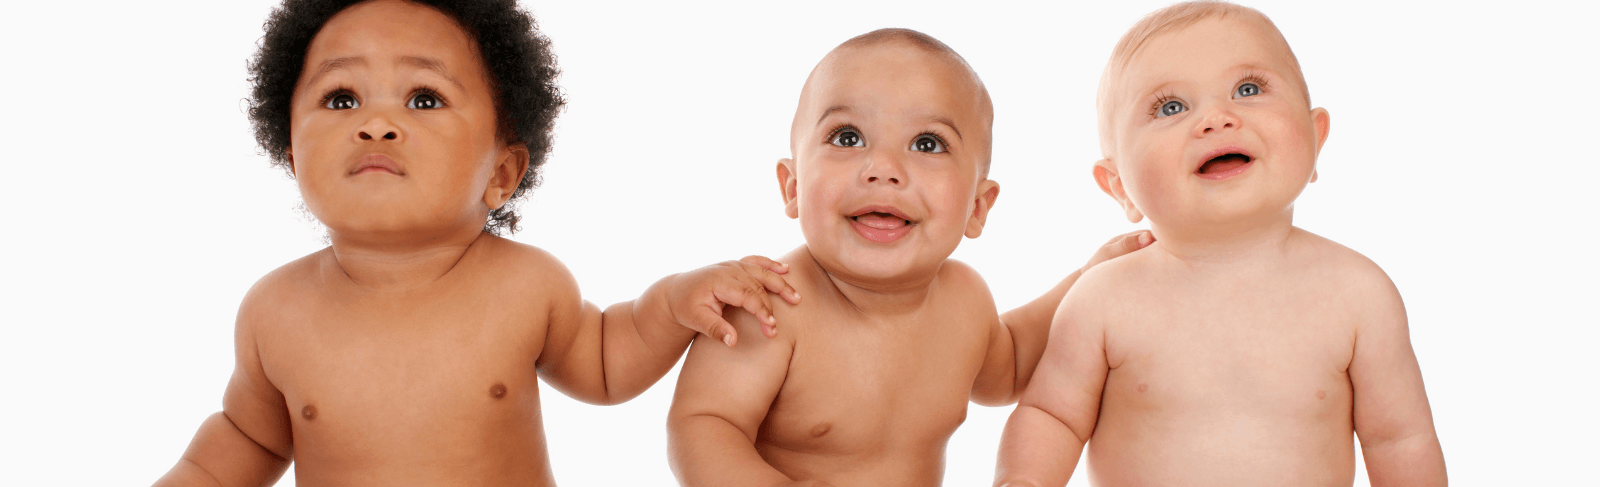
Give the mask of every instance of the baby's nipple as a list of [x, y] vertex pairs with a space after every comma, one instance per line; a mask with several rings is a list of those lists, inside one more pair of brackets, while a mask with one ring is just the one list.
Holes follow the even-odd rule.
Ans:
[[305, 420], [314, 420], [317, 416], [317, 409], [312, 405], [307, 405], [302, 408], [301, 414]]
[[507, 393], [507, 388], [503, 384], [497, 383], [491, 387], [489, 391], [491, 396], [496, 399], [500, 399], [504, 397]]

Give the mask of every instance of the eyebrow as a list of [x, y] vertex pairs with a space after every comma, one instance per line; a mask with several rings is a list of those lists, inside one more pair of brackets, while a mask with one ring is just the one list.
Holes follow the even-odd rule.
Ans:
[[[402, 56], [399, 60], [400, 64], [431, 71], [445, 78], [459, 88], [466, 90], [461, 82], [449, 73], [443, 62], [435, 59], [415, 56]], [[354, 57], [344, 57], [332, 59], [322, 63], [306, 84], [314, 84], [322, 77], [333, 71], [354, 66], [364, 66], [368, 64], [365, 57], [358, 56]]]
[[[965, 140], [951, 118], [936, 115], [927, 117], [926, 120], [947, 126], [955, 135], [958, 140]], [[827, 108], [815, 124], [820, 125], [828, 116], [836, 112], [848, 112], [853, 111], [849, 106], [837, 105]]]

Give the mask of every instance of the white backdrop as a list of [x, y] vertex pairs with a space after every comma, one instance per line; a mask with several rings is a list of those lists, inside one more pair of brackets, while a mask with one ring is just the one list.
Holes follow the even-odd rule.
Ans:
[[[217, 410], [232, 364], [232, 320], [241, 295], [263, 273], [321, 247], [319, 229], [299, 215], [296, 186], [257, 152], [244, 112], [245, 66], [274, 0], [217, 2], [5, 2], [0, 13], [0, 301], [0, 482], [9, 485], [147, 485], [175, 462], [203, 418]], [[1481, 8], [1386, 1], [1315, 3], [1248, 1], [1276, 20], [1303, 63], [1315, 104], [1332, 113], [1332, 134], [1321, 157], [1320, 178], [1299, 200], [1296, 224], [1361, 251], [1386, 269], [1402, 293], [1452, 480], [1457, 485], [1564, 484], [1593, 475], [1584, 465], [1596, 456], [1596, 271], [1596, 61], [1595, 7], [1521, 1]], [[550, 250], [574, 270], [588, 299], [603, 305], [631, 298], [663, 275], [753, 253], [777, 256], [802, 243], [797, 224], [782, 215], [772, 164], [787, 153], [787, 130], [799, 89], [814, 62], [839, 41], [881, 27], [909, 27], [931, 34], [962, 53], [991, 89], [996, 107], [993, 177], [1003, 188], [984, 237], [964, 242], [954, 255], [984, 273], [1003, 311], [1032, 299], [1078, 265], [1107, 237], [1134, 229], [1092, 182], [1089, 164], [1098, 157], [1092, 100], [1099, 72], [1114, 42], [1131, 23], [1167, 0], [1048, 5], [932, 2], [767, 5], [666, 2], [633, 5], [524, 0], [554, 43], [569, 98], [542, 188], [522, 207], [527, 223], [515, 239]], [[563, 485], [670, 485], [663, 425], [676, 372], [631, 403], [613, 407], [586, 406], [546, 389], [544, 403], [552, 460]], [[988, 485], [999, 434], [1010, 408], [975, 407], [950, 444], [946, 478], [949, 485]]]

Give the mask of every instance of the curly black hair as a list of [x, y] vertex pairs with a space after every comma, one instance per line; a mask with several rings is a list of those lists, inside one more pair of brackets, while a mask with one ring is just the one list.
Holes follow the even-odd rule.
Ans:
[[[437, 10], [452, 18], [474, 40], [494, 91], [499, 139], [507, 144], [525, 143], [529, 159], [527, 169], [507, 204], [491, 212], [483, 230], [498, 235], [503, 231], [515, 232], [520, 218], [512, 208], [540, 182], [539, 171], [550, 149], [554, 119], [566, 102], [555, 81], [560, 73], [548, 39], [537, 30], [532, 16], [517, 7], [515, 0], [405, 0]], [[342, 10], [365, 0], [286, 0], [282, 6], [274, 10], [264, 26], [266, 32], [254, 57], [248, 62], [249, 80], [253, 85], [249, 113], [259, 145], [265, 150], [274, 165], [292, 173], [289, 160], [291, 100], [312, 40], [328, 20]]]

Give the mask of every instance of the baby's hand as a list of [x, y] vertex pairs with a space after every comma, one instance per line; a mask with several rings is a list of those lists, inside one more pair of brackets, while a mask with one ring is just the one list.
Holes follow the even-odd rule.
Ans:
[[759, 256], [749, 256], [737, 261], [727, 261], [678, 275], [667, 292], [668, 305], [672, 317], [677, 323], [721, 341], [731, 347], [737, 343], [736, 329], [721, 316], [726, 305], [743, 308], [758, 318], [762, 324], [762, 332], [769, 337], [776, 337], [776, 321], [766, 297], [769, 292], [779, 294], [790, 304], [798, 304], [800, 297], [797, 291], [778, 275], [789, 272], [787, 265]]
[[1149, 245], [1155, 241], [1153, 234], [1147, 230], [1140, 230], [1117, 236], [1110, 240], [1098, 250], [1084, 266], [1080, 269], [1080, 273], [1085, 272], [1096, 265], [1133, 252]]

